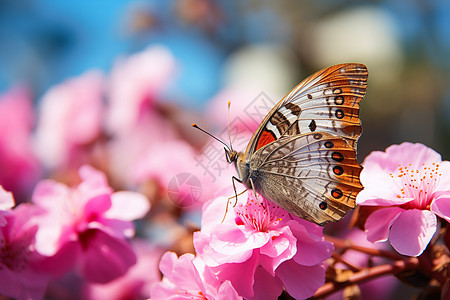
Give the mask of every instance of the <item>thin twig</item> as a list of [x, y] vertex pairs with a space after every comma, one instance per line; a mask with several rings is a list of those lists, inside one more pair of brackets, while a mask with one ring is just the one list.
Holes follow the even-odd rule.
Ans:
[[379, 277], [390, 274], [398, 274], [405, 271], [417, 269], [420, 265], [418, 258], [411, 258], [407, 260], [398, 260], [390, 264], [386, 264], [364, 269], [352, 275], [347, 281], [343, 282], [329, 282], [324, 285], [317, 290], [315, 294], [311, 299], [316, 299], [325, 297], [345, 288], [346, 287], [353, 284], [360, 284]]
[[401, 260], [405, 259], [405, 257], [391, 251], [382, 250], [360, 246], [353, 244], [353, 242], [349, 240], [345, 240], [333, 237], [326, 235], [324, 235], [325, 239], [328, 241], [332, 242], [335, 246], [337, 248], [349, 249], [364, 253], [373, 256], [378, 256], [387, 258], [395, 260]]
[[431, 247], [427, 247], [423, 253], [418, 258], [423, 270], [425, 271], [427, 275], [435, 279], [440, 283], [444, 285], [447, 279], [441, 272], [437, 272], [436, 269], [436, 262], [433, 261], [433, 254], [430, 248]]
[[336, 260], [336, 262], [339, 262], [347, 266], [350, 270], [354, 272], [358, 272], [361, 271], [361, 268], [354, 265], [342, 258], [343, 257], [339, 254], [334, 252], [332, 254], [332, 258]]

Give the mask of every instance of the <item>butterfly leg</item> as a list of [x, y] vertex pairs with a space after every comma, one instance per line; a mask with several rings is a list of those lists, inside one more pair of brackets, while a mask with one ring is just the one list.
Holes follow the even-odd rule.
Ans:
[[[250, 178], [250, 183], [252, 187], [253, 192], [256, 199], [258, 199], [258, 197], [256, 193], [256, 192], [252, 178]], [[260, 203], [261, 206], [265, 209], [267, 208], [262, 204], [264, 203]]]
[[227, 200], [226, 210], [223, 218], [221, 222], [221, 224], [224, 220], [228, 211], [228, 206], [232, 198], [235, 198], [235, 204], [232, 206], [235, 207], [237, 203], [238, 197], [247, 191], [247, 189], [246, 189], [238, 194], [237, 193], [236, 191], [235, 180], [241, 183], [243, 182], [235, 176], [232, 176], [232, 181], [233, 187], [235, 194], [235, 196], [229, 197]]
[[252, 188], [252, 189], [254, 193], [255, 198], [257, 198], [257, 196], [254, 184], [252, 179], [250, 176], [250, 181]]
[[234, 205], [232, 206], [235, 207], [237, 203], [237, 197], [241, 195], [247, 191], [247, 189], [244, 190], [238, 194], [237, 194], [234, 196], [229, 197], [228, 200], [232, 200], [230, 199], [235, 198], [236, 200]]
[[[235, 199], [236, 199], [235, 203], [233, 207], [237, 204], [238, 196], [243, 194], [247, 189], [242, 192], [238, 195], [236, 191], [235, 181], [239, 181], [237, 182], [242, 183], [242, 181], [236, 177], [234, 176], [232, 176], [232, 181], [233, 187], [235, 194]], [[228, 198], [230, 199], [233, 197]]]

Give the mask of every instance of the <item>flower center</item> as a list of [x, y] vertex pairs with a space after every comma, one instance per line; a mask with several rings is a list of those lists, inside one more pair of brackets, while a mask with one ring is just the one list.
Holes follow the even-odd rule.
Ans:
[[249, 197], [246, 204], [239, 203], [235, 208], [238, 217], [235, 222], [239, 225], [243, 225], [261, 232], [265, 232], [269, 230], [272, 226], [277, 225], [281, 221], [284, 216], [284, 211], [278, 206], [266, 200], [261, 197], [255, 198], [253, 192], [249, 192]]
[[422, 164], [421, 168], [415, 169], [410, 164], [406, 166], [399, 165], [397, 172], [394, 176], [391, 172], [390, 176], [400, 185], [400, 194], [397, 195], [398, 198], [413, 198], [415, 199], [401, 206], [406, 209], [415, 209], [428, 210], [432, 199], [431, 197], [433, 192], [438, 185], [440, 176], [442, 175], [439, 170], [439, 164], [433, 163], [430, 165]]
[[189, 295], [191, 299], [196, 300], [194, 299], [203, 300], [207, 300], [207, 299], [203, 294], [201, 291], [190, 291], [192, 290], [187, 291], [183, 291], [175, 290], [176, 295], [177, 294], [180, 294], [186, 297], [186, 300]]
[[11, 243], [7, 242], [3, 237], [0, 241], [0, 270], [2, 269], [2, 265], [6, 266], [7, 268], [16, 272], [20, 272], [26, 269], [28, 262], [28, 257], [31, 252], [26, 241], [19, 239]]

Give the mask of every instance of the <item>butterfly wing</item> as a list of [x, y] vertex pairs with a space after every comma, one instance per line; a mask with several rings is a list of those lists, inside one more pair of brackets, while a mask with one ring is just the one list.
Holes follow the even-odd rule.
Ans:
[[322, 225], [328, 222], [338, 221], [350, 210], [355, 207], [356, 196], [362, 188], [359, 178], [362, 168], [357, 162], [355, 149], [349, 145], [345, 139], [326, 133], [309, 133], [300, 135], [282, 137], [276, 141], [264, 146], [255, 152], [250, 163], [250, 169], [253, 170], [250, 177], [254, 184], [256, 190], [270, 200], [298, 216], [312, 222]]
[[253, 153], [262, 147], [284, 136], [291, 136], [304, 133], [317, 132], [328, 133], [339, 136], [346, 140], [351, 147], [356, 147], [356, 142], [362, 132], [359, 116], [359, 103], [365, 94], [366, 90], [368, 73], [366, 68], [363, 64], [350, 63], [333, 66], [315, 73], [304, 80], [282, 99], [277, 104], [264, 119], [252, 137], [245, 152], [245, 158], [248, 163]]

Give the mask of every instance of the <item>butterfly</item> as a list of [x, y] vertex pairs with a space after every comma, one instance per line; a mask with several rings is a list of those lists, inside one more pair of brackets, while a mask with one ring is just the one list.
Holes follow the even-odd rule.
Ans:
[[362, 187], [359, 177], [362, 169], [356, 158], [357, 141], [362, 131], [359, 115], [359, 104], [366, 92], [368, 73], [366, 66], [354, 62], [332, 66], [317, 72], [305, 79], [275, 105], [265, 117], [250, 140], [244, 153], [225, 148], [226, 160], [235, 165], [239, 177], [232, 177], [239, 182], [290, 212], [306, 220], [320, 225], [339, 220], [355, 207], [355, 199]]

